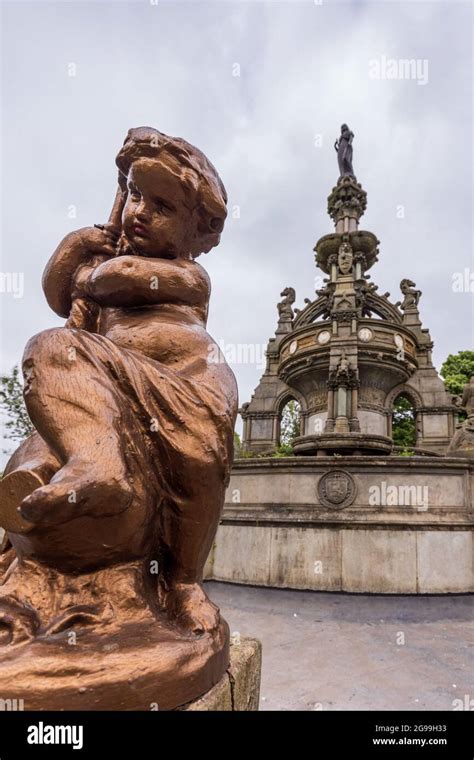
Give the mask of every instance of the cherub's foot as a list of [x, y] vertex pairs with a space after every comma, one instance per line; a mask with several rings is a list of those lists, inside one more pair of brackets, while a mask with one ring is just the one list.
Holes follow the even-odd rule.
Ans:
[[94, 514], [99, 516], [114, 515], [124, 511], [129, 505], [133, 496], [131, 487], [124, 477], [104, 476], [105, 469], [83, 462], [70, 462], [58, 471], [48, 485], [38, 488], [23, 500], [20, 510], [22, 517], [34, 524], [44, 526], [62, 524], [85, 514]]
[[211, 633], [217, 630], [220, 623], [220, 616], [218, 607], [212, 603], [199, 583], [174, 583], [163, 593], [163, 601], [169, 615], [182, 627], [198, 636], [206, 632]]
[[20, 507], [24, 499], [35, 490], [43, 486], [44, 482], [38, 474], [32, 470], [15, 470], [0, 480], [0, 526], [6, 530], [15, 533], [26, 533], [34, 528], [34, 524], [24, 519], [20, 512]]

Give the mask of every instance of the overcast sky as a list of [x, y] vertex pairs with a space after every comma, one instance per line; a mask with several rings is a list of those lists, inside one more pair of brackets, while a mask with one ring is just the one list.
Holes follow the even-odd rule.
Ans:
[[[379, 263], [370, 271], [382, 294], [388, 289], [398, 301], [400, 279], [410, 277], [423, 292], [419, 310], [435, 342], [434, 358], [438, 369], [448, 354], [473, 347], [473, 294], [453, 291], [453, 274], [474, 271], [472, 209], [472, 4], [468, 2], [336, 2], [329, 0], [218, 2], [149, 0], [133, 2], [13, 2], [2, 3], [3, 27], [1, 144], [3, 165], [1, 210], [2, 272], [24, 275], [23, 291], [0, 293], [2, 316], [2, 371], [20, 361], [25, 343], [33, 333], [61, 323], [46, 304], [41, 287], [41, 272], [60, 239], [71, 230], [106, 220], [113, 201], [116, 180], [115, 157], [129, 127], [147, 125], [186, 139], [203, 150], [219, 170], [229, 195], [229, 216], [220, 246], [201, 258], [213, 282], [208, 332], [225, 347], [248, 343], [262, 348], [275, 331], [280, 290], [289, 285], [296, 287], [298, 306], [314, 294], [314, 243], [334, 228], [326, 212], [327, 197], [338, 176], [334, 142], [343, 121], [354, 131], [354, 170], [368, 194], [368, 208], [360, 227], [373, 231], [381, 241]], [[248, 400], [261, 375], [260, 365], [234, 364], [242, 403]], [[389, 62], [416, 59], [419, 68], [411, 79]], [[390, 64], [399, 78], [387, 78]]]

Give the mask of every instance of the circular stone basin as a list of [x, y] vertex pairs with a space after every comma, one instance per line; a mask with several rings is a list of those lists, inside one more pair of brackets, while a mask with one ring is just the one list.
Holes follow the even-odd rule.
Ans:
[[341, 433], [332, 432], [319, 435], [298, 436], [293, 443], [294, 455], [306, 455], [315, 454], [318, 452], [329, 454], [336, 453], [349, 455], [353, 453], [362, 454], [387, 454], [391, 452], [393, 445], [392, 440], [385, 436], [380, 436], [353, 432], [349, 433]]

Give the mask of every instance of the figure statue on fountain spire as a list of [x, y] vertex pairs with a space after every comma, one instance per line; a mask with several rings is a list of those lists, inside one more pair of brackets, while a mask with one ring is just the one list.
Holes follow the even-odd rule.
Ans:
[[353, 151], [352, 144], [354, 133], [349, 128], [347, 124], [342, 124], [341, 129], [341, 133], [339, 137], [335, 142], [334, 147], [337, 152], [337, 156], [340, 174], [340, 177], [347, 176], [355, 177], [352, 162]]

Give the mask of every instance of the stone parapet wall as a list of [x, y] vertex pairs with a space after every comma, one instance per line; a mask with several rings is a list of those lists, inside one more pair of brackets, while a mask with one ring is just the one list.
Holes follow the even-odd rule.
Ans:
[[[312, 457], [280, 459], [256, 459], [237, 462], [233, 469], [222, 520], [206, 569], [207, 577], [218, 580], [267, 586], [367, 593], [462, 593], [474, 590], [473, 569], [473, 491], [474, 467], [464, 460], [431, 457]], [[335, 471], [351, 481], [347, 505], [329, 505], [321, 489], [322, 477]]]

